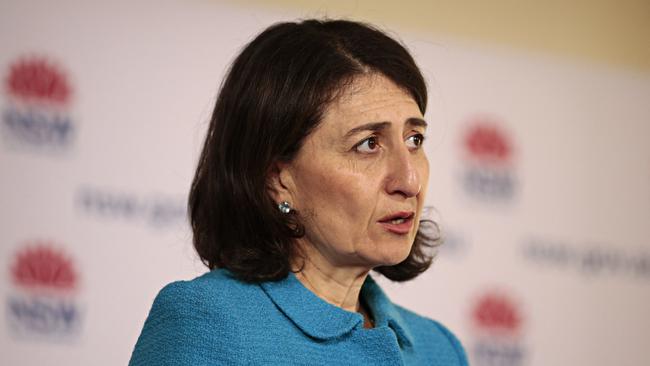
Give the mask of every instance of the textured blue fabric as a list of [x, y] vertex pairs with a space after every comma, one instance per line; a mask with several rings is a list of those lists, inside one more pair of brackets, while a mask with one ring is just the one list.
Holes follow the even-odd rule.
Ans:
[[129, 366], [148, 365], [438, 365], [442, 366], [467, 365], [467, 359], [460, 343], [452, 333], [436, 321], [425, 318], [392, 303], [372, 278], [368, 276], [361, 290], [361, 297], [372, 315], [375, 325], [373, 329], [364, 329], [362, 316], [327, 303], [302, 285], [292, 272], [282, 281], [251, 284], [239, 281], [228, 270], [218, 269], [190, 281], [174, 282], [164, 287], [157, 296], [133, 352]]

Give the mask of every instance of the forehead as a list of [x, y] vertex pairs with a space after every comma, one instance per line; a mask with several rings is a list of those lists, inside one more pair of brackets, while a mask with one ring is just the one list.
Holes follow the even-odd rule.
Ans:
[[414, 117], [422, 118], [419, 108], [410, 94], [382, 75], [372, 74], [356, 78], [326, 110], [320, 126], [325, 129], [341, 130], [342, 134], [351, 128], [364, 123], [386, 121], [396, 123], [403, 123], [407, 118]]

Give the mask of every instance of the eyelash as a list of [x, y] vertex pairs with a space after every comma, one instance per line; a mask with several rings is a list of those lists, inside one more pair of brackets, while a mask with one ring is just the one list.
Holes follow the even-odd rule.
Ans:
[[[363, 152], [359, 151], [359, 147], [368, 142], [373, 141], [375, 145], [378, 145], [378, 136], [374, 135], [373, 135], [361, 141], [354, 146], [353, 149], [357, 152], [365, 154], [369, 154], [373, 152]], [[415, 149], [419, 149], [422, 145], [424, 143], [425, 137], [424, 135], [420, 133], [416, 133], [408, 137], [407, 140], [411, 139], [415, 137], [419, 139], [419, 142], [415, 148]]]

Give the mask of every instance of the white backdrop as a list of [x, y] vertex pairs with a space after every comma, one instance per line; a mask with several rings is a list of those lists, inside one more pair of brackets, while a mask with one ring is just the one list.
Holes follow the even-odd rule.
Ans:
[[[0, 5], [0, 71], [3, 85], [0, 97], [0, 297], [3, 316], [0, 325], [1, 365], [105, 365], [126, 364], [157, 290], [172, 280], [192, 278], [206, 270], [194, 254], [185, 217], [186, 196], [218, 87], [227, 65], [246, 42], [272, 22], [311, 15], [292, 12], [272, 12], [205, 1], [153, 1], [98, 3], [68, 0], [54, 3], [42, 1], [9, 1]], [[444, 323], [460, 337], [474, 365], [649, 365], [650, 245], [646, 236], [650, 209], [650, 75], [566, 61], [450, 39], [411, 33], [380, 24], [399, 35], [412, 51], [430, 84], [428, 151], [431, 167], [428, 201], [447, 239], [432, 269], [408, 284], [381, 282], [394, 301]]]

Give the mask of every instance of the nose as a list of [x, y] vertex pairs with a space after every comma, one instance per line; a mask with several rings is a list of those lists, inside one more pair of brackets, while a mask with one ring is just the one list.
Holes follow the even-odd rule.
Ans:
[[400, 195], [406, 198], [415, 196], [421, 191], [421, 183], [419, 173], [414, 163], [414, 157], [408, 149], [404, 148], [393, 152], [392, 156], [389, 158], [388, 167], [388, 172], [386, 182], [386, 190], [389, 195]]

